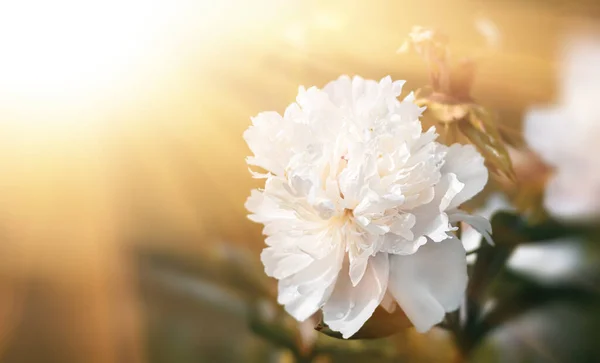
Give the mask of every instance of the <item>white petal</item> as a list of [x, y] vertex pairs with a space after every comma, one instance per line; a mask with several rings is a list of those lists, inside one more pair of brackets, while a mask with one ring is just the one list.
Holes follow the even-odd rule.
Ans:
[[265, 173], [262, 173], [254, 171], [250, 168], [248, 168], [248, 169], [251, 174], [253, 178], [258, 179], [266, 179], [272, 176], [273, 175], [269, 172]]
[[339, 245], [334, 249], [324, 258], [320, 260], [316, 260], [311, 264], [295, 274], [279, 281], [278, 288], [278, 302], [285, 306], [285, 310], [291, 315], [299, 321], [303, 321], [320, 309], [327, 300], [333, 291], [343, 260], [343, 248]]
[[365, 273], [368, 266], [369, 260], [369, 255], [360, 255], [354, 256], [351, 252], [349, 255], [350, 264], [349, 267], [349, 276], [353, 286], [358, 285]]
[[419, 332], [424, 332], [442, 321], [446, 313], [457, 309], [462, 302], [467, 283], [467, 269], [465, 251], [460, 240], [451, 238], [437, 243], [429, 242], [420, 248], [415, 254], [406, 256], [396, 255], [390, 255], [390, 275], [389, 290], [412, 323]]
[[352, 101], [352, 82], [349, 76], [341, 76], [336, 80], [327, 84], [323, 89], [329, 96], [330, 100], [337, 106], [345, 106], [349, 105]]
[[380, 304], [387, 312], [391, 314], [395, 312], [398, 306], [395, 299], [394, 298], [389, 291], [387, 291], [384, 296]]
[[450, 226], [447, 214], [444, 213], [436, 214], [434, 220], [433, 218], [427, 228], [422, 235], [427, 237], [435, 242], [440, 242], [447, 238], [447, 232], [451, 231], [452, 227]]
[[265, 223], [280, 219], [294, 219], [295, 217], [293, 211], [284, 210], [276, 203], [267, 196], [264, 192], [254, 189], [252, 191], [245, 204], [246, 209], [253, 213], [253, 214], [249, 216], [249, 219], [256, 222]]
[[446, 191], [441, 197], [439, 205], [439, 210], [443, 211], [447, 210], [449, 206], [454, 202], [456, 198], [461, 192], [465, 188], [465, 184], [460, 182], [457, 176], [453, 173], [449, 173], [440, 180], [439, 185], [440, 188], [446, 189]]
[[400, 236], [390, 233], [389, 233], [384, 236], [383, 242], [379, 249], [380, 251], [392, 254], [396, 254], [407, 255], [415, 253], [421, 245], [423, 245], [428, 239], [424, 237], [420, 237], [416, 239], [408, 240]]
[[416, 219], [414, 215], [409, 213], [404, 213], [399, 215], [394, 218], [393, 222], [390, 227], [390, 231], [394, 234], [398, 235], [408, 240], [413, 240], [414, 236], [411, 229], [416, 223]]
[[324, 300], [326, 300], [333, 290], [334, 284], [327, 286], [322, 289], [317, 290], [305, 295], [299, 294], [293, 285], [285, 285], [285, 280], [281, 280], [279, 283], [279, 295], [278, 302], [284, 306], [286, 312], [287, 312], [297, 320], [301, 322], [306, 320], [318, 311], [322, 305]]
[[265, 267], [265, 271], [267, 275], [278, 279], [282, 279], [290, 276], [310, 265], [314, 260], [311, 256], [301, 251], [288, 251], [273, 247], [266, 247], [261, 254], [261, 260]]
[[[281, 132], [282, 128], [283, 118], [276, 112], [262, 112], [252, 119], [253, 125], [245, 131], [243, 136], [252, 152], [254, 153], [254, 157], [247, 158], [247, 163], [251, 165], [256, 165], [276, 175], [283, 175], [284, 168], [289, 157], [289, 147], [283, 152], [280, 151], [281, 147], [286, 144], [285, 138], [276, 136]], [[268, 141], [278, 140], [277, 143]]]
[[412, 231], [417, 240], [421, 240], [425, 236], [436, 242], [442, 241], [447, 238], [447, 232], [451, 231], [452, 227], [449, 223], [448, 217], [444, 211], [447, 207], [449, 203], [453, 202], [462, 189], [464, 185], [460, 183], [454, 174], [445, 174], [434, 189], [435, 191], [434, 199], [429, 203], [413, 210], [413, 213], [416, 217], [416, 223]]
[[303, 270], [290, 277], [291, 282], [298, 287], [298, 292], [302, 294], [307, 294], [315, 290], [322, 289], [334, 283], [339, 273], [342, 266], [344, 251], [341, 244], [338, 244], [329, 254], [320, 260], [316, 260], [310, 265]]
[[476, 150], [473, 145], [466, 145], [454, 144], [448, 148], [444, 164], [441, 170], [442, 173], [451, 173], [455, 174], [459, 181], [464, 184], [464, 188], [454, 197], [448, 207], [450, 209], [457, 207], [477, 194], [483, 189], [487, 182], [488, 178], [488, 171], [484, 164], [484, 159]]
[[382, 244], [379, 249], [380, 251], [395, 254], [412, 254], [427, 240], [424, 238], [414, 240], [414, 235], [411, 229], [416, 224], [416, 217], [412, 214], [406, 213], [395, 217], [391, 227], [391, 232], [383, 236]]
[[484, 237], [489, 244], [494, 245], [494, 243], [491, 235], [492, 231], [492, 227], [488, 219], [478, 215], [472, 215], [459, 210], [456, 210], [448, 213], [450, 223], [464, 222], [468, 224], [476, 230], [480, 234]]
[[[407, 82], [403, 80], [397, 80], [399, 81], [394, 81], [392, 85], [392, 93], [394, 96], [398, 96], [401, 94], [403, 86]], [[411, 101], [410, 102], [414, 101], [414, 97], [413, 98], [412, 100], [408, 99], [407, 100], [408, 96], [403, 100], [407, 101]], [[414, 96], [414, 95], [412, 91], [411, 93]]]
[[323, 308], [323, 312], [324, 322], [333, 330], [340, 332], [344, 338], [348, 338], [355, 334], [371, 316], [382, 300], [387, 288], [389, 267], [388, 254], [380, 253], [370, 258], [366, 272], [358, 285], [353, 287], [348, 275], [342, 270], [338, 279], [334, 290], [331, 296]]

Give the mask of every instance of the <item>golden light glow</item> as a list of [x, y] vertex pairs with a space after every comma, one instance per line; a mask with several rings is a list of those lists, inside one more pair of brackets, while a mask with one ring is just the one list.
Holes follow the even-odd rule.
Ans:
[[[320, 86], [342, 74], [358, 74], [371, 79], [387, 75], [408, 80], [407, 88], [415, 89], [427, 82], [427, 69], [418, 58], [398, 56], [395, 52], [413, 25], [432, 25], [448, 31], [455, 46], [469, 55], [481, 37], [472, 25], [477, 16], [493, 16], [506, 47], [478, 70], [476, 98], [495, 108], [515, 111], [530, 103], [549, 99], [554, 71], [545, 58], [552, 46], [549, 35], [560, 28], [555, 16], [541, 8], [515, 2], [486, 2], [411, 0], [400, 1], [294, 0], [0, 0], [0, 248], [0, 275], [18, 282], [34, 280], [30, 276], [68, 286], [69, 313], [81, 329], [57, 318], [58, 323], [33, 325], [60, 340], [51, 351], [72, 350], [76, 361], [105, 363], [119, 360], [123, 343], [112, 335], [127, 314], [135, 310], [121, 294], [137, 294], [137, 285], [124, 270], [134, 269], [131, 246], [159, 245], [167, 250], [190, 255], [203, 255], [206, 249], [222, 241], [258, 251], [265, 245], [259, 226], [247, 221], [244, 203], [251, 188], [259, 185], [250, 177], [244, 159], [250, 153], [241, 136], [252, 116], [263, 110], [281, 110], [295, 98], [298, 85]], [[136, 336], [134, 328], [118, 336]], [[0, 339], [6, 329], [8, 324], [0, 324]], [[484, 33], [494, 34], [484, 22]], [[32, 353], [43, 354], [45, 350], [31, 349]], [[38, 361], [53, 357], [17, 360]]]
[[0, 45], [2, 52], [0, 59], [0, 89], [4, 94], [8, 93], [20, 97], [64, 102], [94, 96], [98, 93], [122, 85], [123, 81], [145, 65], [144, 57], [150, 56], [152, 47], [159, 36], [164, 36], [179, 4], [171, 1], [120, 1], [116, 0], [100, 1], [79, 1], [75, 0], [35, 1], [7, 1], [0, 4]]

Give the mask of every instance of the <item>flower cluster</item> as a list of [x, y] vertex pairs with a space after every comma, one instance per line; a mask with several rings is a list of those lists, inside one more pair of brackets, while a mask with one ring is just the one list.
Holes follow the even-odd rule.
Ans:
[[265, 179], [264, 189], [253, 190], [246, 204], [251, 220], [264, 224], [267, 246], [261, 256], [267, 274], [278, 279], [278, 301], [295, 319], [303, 321], [322, 308], [324, 323], [347, 338], [357, 332], [379, 305], [391, 312], [399, 306], [419, 331], [425, 331], [442, 321], [446, 312], [456, 310], [462, 301], [467, 282], [465, 250], [454, 232], [459, 221], [471, 224], [489, 238], [490, 228], [488, 220], [461, 211], [457, 207], [481, 191], [489, 178], [483, 159], [473, 146], [456, 144], [448, 147], [437, 142], [435, 128], [423, 131], [419, 118], [423, 110], [415, 104], [413, 94], [398, 100], [404, 82], [385, 77], [379, 82], [343, 76], [320, 89], [300, 87], [296, 102], [286, 108], [283, 116], [275, 112], [264, 112], [255, 117], [244, 136], [253, 154], [247, 161], [249, 165], [264, 169], [266, 173], [252, 172], [255, 177]]

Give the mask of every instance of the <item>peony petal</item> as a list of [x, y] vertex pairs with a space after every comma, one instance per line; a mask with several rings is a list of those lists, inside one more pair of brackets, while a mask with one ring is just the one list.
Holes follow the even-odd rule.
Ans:
[[298, 292], [301, 294], [307, 294], [313, 291], [326, 287], [335, 282], [341, 268], [343, 260], [344, 251], [341, 243], [338, 243], [336, 247], [326, 256], [320, 260], [316, 260], [307, 267], [289, 278], [292, 284], [297, 285]]
[[353, 257], [353, 254], [349, 254], [350, 263], [349, 266], [349, 276], [353, 286], [358, 285], [365, 273], [367, 269], [369, 261], [369, 256], [359, 255]]
[[357, 287], [353, 287], [348, 274], [344, 272], [344, 268], [338, 278], [335, 288], [331, 296], [323, 308], [323, 314], [324, 322], [333, 330], [342, 333], [343, 338], [348, 338], [355, 334], [371, 316], [384, 297], [387, 287], [389, 268], [389, 263], [388, 254], [384, 253], [380, 253], [369, 259], [367, 270]]
[[434, 199], [429, 203], [423, 206], [413, 209], [413, 213], [416, 217], [416, 223], [412, 230], [415, 237], [415, 241], [420, 240], [422, 244], [423, 237], [427, 237], [436, 242], [444, 240], [448, 237], [447, 232], [452, 231], [453, 227], [450, 225], [448, 217], [444, 211], [448, 205], [452, 203], [457, 196], [463, 190], [464, 184], [458, 181], [457, 177], [453, 174], [446, 174], [435, 187], [434, 192]]
[[412, 323], [419, 332], [425, 332], [444, 319], [445, 313], [458, 309], [462, 301], [467, 284], [467, 268], [465, 251], [460, 240], [456, 238], [450, 238], [439, 243], [429, 242], [419, 248], [415, 254], [406, 256], [396, 255], [390, 255], [390, 275], [389, 290]]
[[413, 214], [407, 213], [397, 215], [390, 227], [390, 231], [394, 234], [398, 235], [408, 240], [413, 240], [414, 236], [411, 229], [416, 224], [416, 218]]
[[331, 250], [331, 253], [321, 260], [316, 260], [311, 264], [295, 274], [283, 279], [279, 281], [278, 288], [278, 303], [284, 305], [287, 312], [299, 321], [303, 321], [320, 309], [327, 300], [333, 291], [342, 264], [344, 251], [341, 244], [338, 244], [337, 248]]
[[415, 253], [421, 245], [422, 245], [428, 240], [424, 237], [422, 237], [415, 239], [408, 240], [400, 236], [390, 233], [389, 233], [384, 236], [382, 245], [380, 246], [379, 251], [394, 254], [407, 255]]
[[318, 311], [330, 295], [334, 287], [334, 283], [322, 289], [316, 290], [306, 295], [302, 295], [296, 290], [294, 285], [285, 285], [285, 280], [281, 280], [279, 283], [279, 294], [278, 303], [284, 305], [285, 312], [287, 312], [298, 321], [304, 321], [309, 318]]
[[349, 76], [342, 75], [335, 81], [328, 83], [322, 90], [327, 93], [330, 99], [336, 106], [341, 107], [348, 106], [352, 101], [352, 82]]
[[394, 298], [388, 290], [385, 294], [380, 304], [387, 312], [391, 314], [395, 312], [398, 306], [395, 299]]
[[464, 184], [464, 188], [453, 198], [451, 203], [446, 207], [450, 209], [457, 207], [473, 197], [481, 191], [487, 183], [488, 177], [488, 171], [484, 164], [484, 159], [477, 151], [473, 145], [467, 145], [454, 144], [448, 148], [444, 164], [440, 171], [443, 173], [454, 173], [459, 181]]
[[448, 213], [450, 223], [464, 222], [468, 224], [476, 230], [480, 234], [484, 237], [489, 244], [494, 245], [494, 243], [491, 235], [492, 231], [492, 226], [488, 219], [481, 216], [468, 214], [468, 213], [458, 210], [456, 210]]
[[422, 235], [420, 239], [426, 236], [435, 242], [440, 242], [448, 237], [447, 232], [451, 231], [452, 228], [449, 223], [448, 216], [444, 213], [436, 214], [434, 218], [430, 220], [430, 223], [426, 225], [426, 229], [424, 230]]
[[455, 199], [461, 192], [465, 188], [465, 184], [460, 182], [457, 176], [453, 173], [449, 173], [439, 181], [438, 188], [442, 190], [446, 190], [440, 197], [439, 207], [439, 211], [446, 211], [451, 204], [455, 201]]
[[[248, 157], [246, 162], [250, 165], [254, 165], [262, 168], [276, 175], [283, 175], [284, 169], [290, 155], [289, 144], [286, 152], [280, 152], [281, 147], [287, 143], [286, 137], [276, 136], [281, 134], [283, 119], [277, 112], [262, 112], [252, 119], [253, 125], [244, 132], [243, 136], [249, 147], [254, 154], [254, 157]], [[279, 140], [275, 143], [265, 142], [265, 140]]]
[[303, 252], [297, 250], [288, 251], [272, 247], [268, 247], [263, 250], [261, 254], [261, 260], [265, 267], [265, 273], [269, 276], [281, 279], [288, 277], [298, 272], [311, 264], [314, 260], [311, 256]]
[[397, 216], [391, 226], [391, 233], [384, 234], [379, 250], [383, 252], [397, 254], [411, 254], [415, 252], [425, 239], [415, 239], [411, 228], [416, 224], [416, 219], [414, 215], [409, 213], [404, 213], [404, 214]]
[[249, 215], [249, 219], [255, 222], [264, 223], [279, 219], [292, 219], [296, 218], [292, 211], [283, 210], [280, 206], [268, 197], [264, 192], [254, 189], [252, 191], [245, 204], [246, 209], [254, 214]]

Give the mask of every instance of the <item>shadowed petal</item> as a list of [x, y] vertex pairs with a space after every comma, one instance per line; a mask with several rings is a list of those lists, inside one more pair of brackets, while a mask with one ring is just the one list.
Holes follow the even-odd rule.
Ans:
[[435, 188], [435, 197], [429, 204], [416, 208], [412, 212], [416, 217], [416, 223], [412, 230], [416, 241], [419, 241], [419, 245], [423, 243], [423, 238], [426, 237], [436, 242], [447, 239], [447, 232], [451, 231], [453, 227], [450, 225], [448, 217], [445, 211], [450, 203], [458, 196], [466, 185], [460, 182], [454, 174], [445, 174]]
[[332, 249], [328, 255], [319, 260], [314, 260], [311, 264], [292, 275], [279, 281], [278, 288], [278, 303], [284, 305], [287, 312], [299, 321], [303, 321], [320, 309], [331, 294], [333, 290], [342, 264], [344, 250], [338, 242], [337, 248]]
[[466, 201], [469, 200], [481, 191], [487, 183], [488, 177], [488, 171], [484, 164], [484, 159], [472, 145], [466, 145], [454, 144], [448, 148], [444, 165], [441, 170], [442, 173], [451, 173], [455, 174], [459, 181], [464, 184], [464, 188], [454, 197], [448, 206], [448, 210], [459, 206]]
[[292, 252], [272, 247], [269, 247], [264, 249], [261, 255], [261, 260], [265, 267], [265, 271], [267, 275], [279, 279], [285, 278], [296, 273], [311, 264], [314, 260], [311, 256], [300, 251], [294, 251]]
[[472, 215], [468, 213], [458, 210], [456, 210], [448, 213], [449, 219], [451, 223], [464, 222], [468, 224], [472, 227], [480, 234], [484, 237], [489, 244], [494, 245], [493, 240], [491, 235], [492, 231], [492, 226], [488, 219], [478, 215]]
[[436, 243], [430, 241], [421, 247], [415, 254], [403, 256], [395, 255], [390, 255], [390, 273], [389, 290], [412, 323], [419, 332], [424, 332], [443, 320], [446, 312], [455, 310], [460, 306], [467, 283], [467, 268], [465, 251], [460, 240], [456, 238], [452, 238]]
[[344, 268], [336, 283], [336, 287], [327, 303], [323, 306], [324, 321], [332, 330], [339, 331], [344, 338], [348, 338], [355, 334], [371, 316], [382, 300], [387, 288], [389, 265], [388, 254], [380, 253], [369, 259], [368, 265], [364, 275], [359, 284], [354, 288], [347, 273]]

